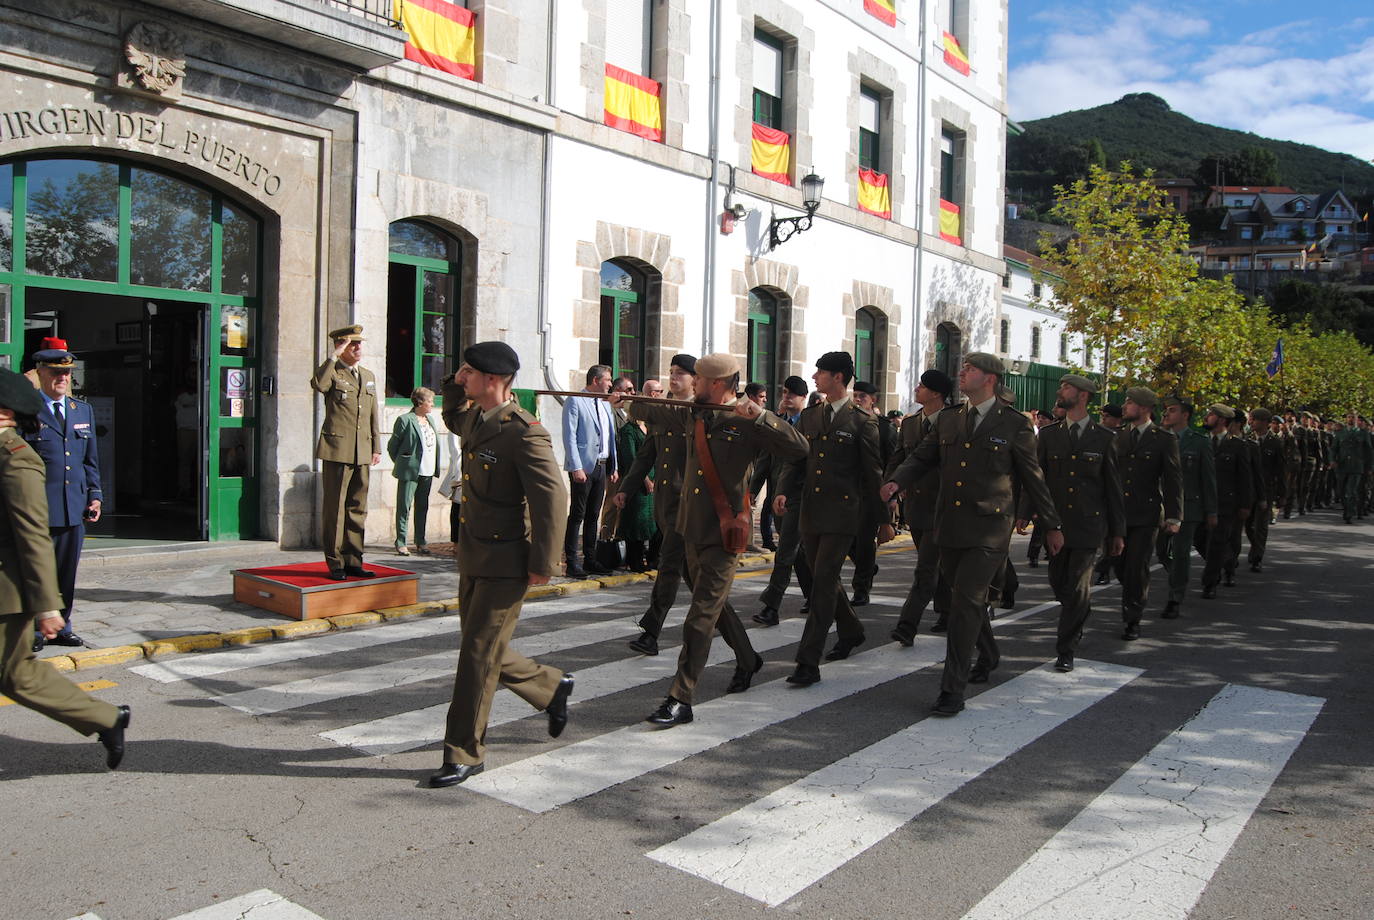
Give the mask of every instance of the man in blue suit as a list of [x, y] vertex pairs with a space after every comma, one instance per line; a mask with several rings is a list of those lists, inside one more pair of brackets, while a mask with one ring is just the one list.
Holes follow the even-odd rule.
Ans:
[[[563, 408], [562, 431], [565, 454], [564, 468], [570, 475], [570, 509], [565, 538], [566, 575], [581, 579], [589, 574], [609, 574], [595, 561], [599, 521], [607, 482], [618, 481], [615, 419], [608, 402], [597, 396], [569, 398]], [[594, 365], [586, 371], [586, 393], [604, 395], [610, 392], [611, 369], [604, 365]], [[579, 539], [585, 563], [579, 556]]]
[[[89, 404], [70, 395], [71, 376], [76, 361], [63, 339], [47, 337], [33, 357], [43, 403], [37, 431], [24, 436], [46, 465], [46, 487], [50, 532], [55, 552], [64, 623], [56, 636], [45, 641], [58, 646], [83, 647], [84, 641], [72, 631], [71, 620], [75, 583], [87, 521], [94, 523], [101, 515], [102, 496], [93, 410]], [[35, 651], [42, 648], [45, 640], [36, 633]]]

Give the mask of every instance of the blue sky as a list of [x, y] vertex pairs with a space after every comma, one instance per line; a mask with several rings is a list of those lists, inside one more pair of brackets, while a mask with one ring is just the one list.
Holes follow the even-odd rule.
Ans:
[[1208, 3], [1146, 2], [1135, 0], [1010, 0], [1011, 32], [1009, 98], [1012, 119], [1027, 120], [1110, 102], [1129, 92], [1152, 92], [1164, 98], [1174, 109], [1198, 120], [1374, 159], [1374, 0], [1325, 0], [1302, 3], [1280, 0], [1212, 0]]

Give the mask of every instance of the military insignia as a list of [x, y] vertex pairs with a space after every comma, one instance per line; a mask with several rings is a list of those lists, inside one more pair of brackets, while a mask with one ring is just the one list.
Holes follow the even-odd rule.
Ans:
[[375, 382], [370, 380], [365, 382], [365, 388], [369, 390], [375, 389]]
[[850, 441], [854, 440], [854, 435], [853, 431], [843, 430], [834, 432], [836, 439], [842, 441]]
[[737, 437], [741, 435], [740, 429], [732, 425], [731, 426], [727, 426], [721, 429], [721, 433], [728, 437]]
[[1000, 445], [1007, 445], [1007, 440], [997, 437], [989, 437], [989, 442], [993, 444]]
[[482, 450], [477, 453], [478, 458], [487, 463], [493, 463], [497, 462], [497, 456], [489, 450]]
[[90, 427], [90, 423], [81, 422], [77, 422], [79, 423], [74, 423], [72, 427], [75, 429], [85, 429]]
[[1082, 454], [1085, 459], [1096, 460], [1101, 459], [1102, 455], [1100, 452], [1094, 452], [1086, 451]]

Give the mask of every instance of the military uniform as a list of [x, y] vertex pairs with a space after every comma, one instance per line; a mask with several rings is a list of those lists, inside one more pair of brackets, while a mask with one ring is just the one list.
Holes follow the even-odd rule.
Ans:
[[[753, 670], [757, 659], [742, 624], [722, 619], [739, 557], [723, 547], [720, 523], [703, 468], [697, 462], [696, 436], [699, 429], [715, 465], [729, 510], [738, 513], [746, 508], [748, 475], [757, 451], [765, 448], [784, 460], [805, 455], [807, 441], [791, 426], [768, 410], [751, 422], [732, 412], [636, 402], [630, 406], [630, 418], [675, 431], [687, 441], [684, 471], [675, 529], [685, 543], [686, 571], [694, 594], [683, 628], [683, 641], [676, 675], [669, 694], [674, 701], [691, 706], [695, 687], [708, 658], [713, 634], [718, 623], [723, 635], [738, 628], [738, 635], [730, 641], [737, 654], [738, 667]], [[698, 359], [697, 370], [702, 373], [706, 358]]]
[[1295, 431], [1285, 429], [1280, 436], [1282, 446], [1283, 468], [1282, 493], [1282, 514], [1285, 519], [1290, 519], [1294, 506], [1298, 503], [1303, 464], [1303, 446]]
[[485, 760], [485, 735], [492, 699], [499, 683], [540, 711], [550, 706], [564, 676], [560, 669], [540, 664], [509, 648], [531, 574], [552, 576], [557, 573], [566, 522], [567, 490], [547, 429], [513, 399], [488, 411], [468, 402], [463, 388], [449, 380], [443, 387], [443, 418], [447, 428], [459, 437], [462, 448], [462, 490], [457, 561], [460, 574], [459, 603], [461, 645], [444, 738], [444, 763], [476, 766]]
[[1345, 427], [1333, 437], [1332, 461], [1339, 483], [1343, 518], [1346, 523], [1351, 523], [1359, 512], [1360, 488], [1363, 479], [1369, 447], [1368, 434], [1355, 427]]
[[[321, 519], [321, 541], [326, 561], [332, 573], [361, 569], [362, 563], [370, 470], [373, 456], [382, 452], [379, 403], [374, 374], [357, 364], [350, 367], [331, 355], [315, 370], [310, 386], [324, 396], [324, 418], [315, 454], [321, 462], [322, 500]], [[332, 338], [338, 338], [335, 333], [350, 333], [347, 328], [330, 333]], [[348, 327], [360, 334], [362, 327]]]
[[[912, 583], [902, 607], [898, 623], [892, 634], [896, 641], [909, 645], [916, 635], [926, 606], [933, 601], [938, 623], [947, 624], [950, 607], [950, 591], [939, 570], [939, 549], [935, 537], [935, 522], [940, 476], [938, 467], [933, 467], [906, 489], [903, 510], [917, 553]], [[885, 471], [885, 478], [890, 479], [905, 460], [935, 428], [935, 422], [944, 412], [957, 410], [942, 409], [930, 418], [922, 410], [906, 417], [899, 429], [899, 444]]]
[[1177, 434], [1183, 492], [1182, 516], [1178, 533], [1172, 534], [1162, 530], [1159, 535], [1160, 560], [1168, 570], [1169, 595], [1164, 616], [1172, 618], [1185, 598], [1190, 577], [1192, 549], [1200, 527], [1206, 533], [1207, 521], [1217, 515], [1217, 489], [1215, 463], [1210, 436], [1191, 428], [1186, 428]]
[[1255, 491], [1252, 465], [1244, 440], [1227, 435], [1213, 439], [1218, 499], [1218, 523], [1209, 533], [1206, 545], [1206, 562], [1202, 578], [1204, 596], [1212, 595], [1224, 572], [1229, 583], [1233, 577], [1237, 561], [1235, 550], [1235, 534], [1242, 525], [1241, 517], [1253, 507]]
[[[859, 527], [848, 556], [853, 561], [852, 589], [855, 606], [867, 603], [876, 573], [877, 533], [881, 526], [892, 521], [885, 503], [879, 501], [866, 507], [861, 517]], [[897, 446], [898, 435], [890, 419], [876, 413], [880, 465], [879, 473], [885, 470]]]
[[1178, 438], [1152, 422], [1141, 428], [1130, 422], [1116, 433], [1114, 443], [1121, 476], [1126, 519], [1125, 545], [1122, 560], [1122, 617], [1128, 633], [1137, 629], [1148, 599], [1150, 558], [1155, 548], [1155, 536], [1163, 523], [1181, 521], [1183, 497]]
[[[1271, 518], [1271, 509], [1277, 500], [1278, 479], [1281, 469], [1281, 453], [1279, 444], [1267, 444], [1263, 438], [1248, 437], [1244, 439], [1250, 458], [1252, 473], [1255, 484], [1254, 504], [1249, 518], [1245, 521], [1242, 529], [1249, 544], [1247, 559], [1252, 571], [1261, 571]], [[1239, 561], [1239, 532], [1234, 541]]]
[[[776, 613], [790, 584], [794, 572], [804, 599], [811, 597], [813, 582], [812, 574], [802, 547], [799, 526], [803, 502], [799, 480], [794, 484], [795, 491], [790, 494], [784, 492], [782, 463], [772, 462], [770, 457], [770, 475], [768, 481], [769, 501], [777, 494], [785, 494], [787, 499], [786, 510], [782, 517], [776, 520], [777, 534], [777, 547], [769, 582], [759, 598], [764, 611], [754, 617], [756, 621], [771, 625], [775, 623]], [[796, 421], [785, 419], [794, 425]]]

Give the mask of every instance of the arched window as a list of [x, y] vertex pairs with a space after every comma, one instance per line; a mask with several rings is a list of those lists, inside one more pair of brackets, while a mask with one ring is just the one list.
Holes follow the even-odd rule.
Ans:
[[940, 324], [936, 330], [936, 352], [935, 361], [936, 369], [941, 370], [957, 383], [959, 373], [962, 363], [962, 335], [958, 326], [952, 323], [946, 322]]
[[749, 291], [748, 324], [748, 381], [763, 383], [768, 391], [770, 405], [776, 405], [780, 395], [778, 374], [779, 358], [777, 352], [779, 311], [779, 299], [774, 293], [762, 288], [756, 288]]
[[1011, 328], [1009, 319], [1003, 318], [1000, 323], [999, 351], [1004, 354], [1009, 353], [1011, 341]]
[[460, 242], [433, 226], [414, 220], [403, 220], [392, 223], [389, 232], [386, 377], [386, 396], [399, 402], [407, 399], [413, 390], [421, 386], [433, 387], [453, 365], [453, 357], [459, 352], [457, 285], [461, 255]]
[[601, 298], [598, 363], [611, 367], [613, 377], [625, 375], [641, 385], [646, 373], [646, 353], [647, 283], [643, 272], [619, 261], [613, 260], [602, 263], [600, 272]]
[[879, 316], [872, 308], [864, 307], [856, 311], [855, 324], [855, 359], [856, 379], [873, 383], [881, 388], [880, 376], [882, 372], [882, 344], [883, 329]]
[[1041, 327], [1038, 325], [1034, 325], [1031, 331], [1031, 342], [1030, 359], [1037, 362], [1041, 356]]

